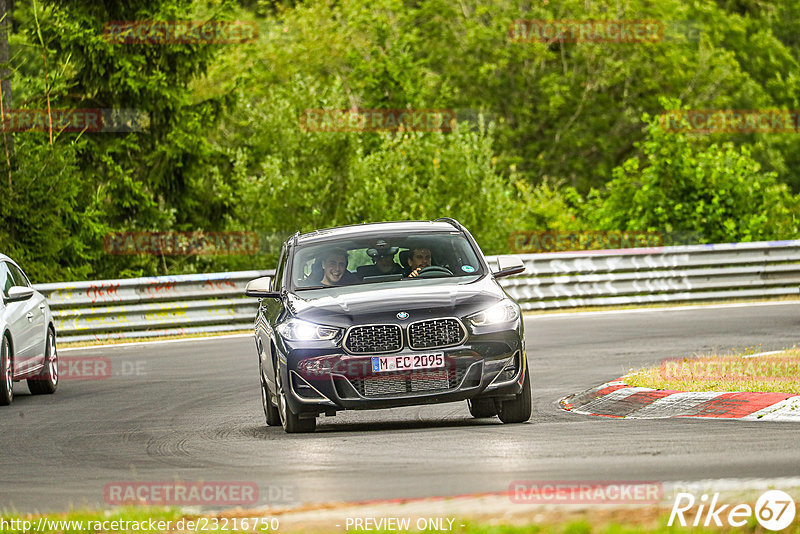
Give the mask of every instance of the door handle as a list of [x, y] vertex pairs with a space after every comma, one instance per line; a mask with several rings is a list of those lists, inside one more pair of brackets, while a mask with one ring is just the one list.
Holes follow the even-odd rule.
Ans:
[[45, 304], [41, 304], [37, 307], [39, 307], [40, 311], [44, 312], [46, 307], [46, 305]]
[[32, 321], [33, 315], [33, 313], [32, 312], [28, 312], [26, 315], [26, 318], [30, 321]]

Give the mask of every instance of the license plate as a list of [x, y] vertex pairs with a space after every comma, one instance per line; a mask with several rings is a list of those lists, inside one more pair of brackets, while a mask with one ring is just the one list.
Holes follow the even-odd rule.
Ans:
[[445, 367], [444, 353], [432, 353], [428, 354], [413, 354], [382, 356], [372, 356], [372, 372], [379, 372], [438, 368]]

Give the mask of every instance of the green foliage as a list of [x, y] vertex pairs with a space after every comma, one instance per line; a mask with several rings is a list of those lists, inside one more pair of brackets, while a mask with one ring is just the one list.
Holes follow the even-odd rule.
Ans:
[[9, 175], [7, 165], [0, 172], [0, 221], [0, 249], [22, 264], [29, 276], [38, 281], [48, 277], [52, 279], [84, 279], [91, 273], [87, 263], [98, 258], [97, 250], [86, 246], [102, 235], [102, 224], [95, 209], [78, 209], [81, 179], [78, 158], [81, 142], [77, 141], [52, 146], [44, 139], [19, 134], [13, 137], [17, 159], [27, 162]]
[[[308, 80], [297, 78], [290, 83], [274, 86], [256, 101], [248, 91], [249, 102], [220, 131], [229, 132], [237, 128], [249, 135], [220, 136], [216, 141], [229, 156], [232, 170], [218, 172], [234, 176], [236, 198], [234, 220], [247, 221], [248, 227], [264, 235], [275, 233], [282, 235], [323, 227], [383, 220], [424, 219], [451, 216], [473, 229], [478, 239], [493, 251], [500, 250], [519, 210], [514, 188], [497, 171], [493, 158], [490, 130], [475, 130], [457, 125], [453, 132], [380, 132], [365, 134], [357, 132], [317, 132], [303, 130], [299, 116], [308, 108], [342, 107], [332, 96], [325, 100], [315, 100], [316, 91]], [[274, 256], [277, 249], [263, 251]]]
[[[64, 202], [72, 208], [60, 225], [31, 228], [38, 237], [19, 238], [8, 250], [17, 249], [43, 261], [28, 269], [36, 280], [55, 280], [65, 276], [104, 277], [197, 269], [184, 258], [114, 257], [103, 252], [103, 236], [106, 231], [141, 230], [223, 230], [229, 194], [205, 174], [209, 160], [214, 158], [206, 142], [207, 133], [225, 106], [225, 94], [202, 100], [194, 98], [190, 82], [201, 76], [220, 47], [193, 45], [128, 45], [111, 43], [102, 35], [105, 22], [116, 20], [219, 18], [231, 5], [229, 1], [206, 7], [190, 0], [160, 0], [138, 5], [108, 1], [40, 1], [16, 4], [14, 15], [18, 31], [11, 37], [14, 99], [16, 107], [41, 110], [85, 108], [132, 109], [149, 120], [147, 131], [130, 133], [86, 132], [82, 134], [56, 133], [46, 161], [57, 167], [60, 160], [69, 162], [62, 173], [72, 173], [70, 189], [64, 191]], [[12, 160], [12, 171], [21, 185], [40, 172], [38, 154], [25, 151], [25, 147], [44, 143], [50, 137], [48, 132], [25, 132], [16, 135], [22, 142]], [[36, 205], [26, 216], [49, 221], [45, 205]], [[61, 240], [59, 227], [72, 227], [71, 240]], [[53, 252], [26, 246], [46, 242]], [[71, 220], [70, 212], [82, 215]]]
[[[800, 46], [794, 22], [799, 9], [793, 0], [766, 3], [705, 0], [586, 2], [575, 0], [521, 4], [509, 0], [294, 2], [214, 0], [154, 0], [143, 4], [110, 0], [40, 0], [15, 3], [10, 63], [14, 101], [17, 108], [115, 108], [140, 110], [150, 121], [146, 132], [55, 134], [29, 132], [14, 134], [10, 169], [0, 155], [0, 181], [6, 189], [10, 170], [13, 188], [1, 196], [0, 248], [20, 258], [37, 281], [272, 267], [282, 239], [298, 231], [368, 221], [453, 216], [470, 228], [486, 252], [507, 252], [509, 232], [523, 230], [644, 230], [700, 234], [708, 242], [796, 237], [800, 203], [788, 190], [800, 190], [800, 136], [793, 134], [672, 135], [640, 120], [661, 112], [663, 99], [681, 99], [685, 108], [800, 109]], [[104, 233], [124, 231], [257, 231], [262, 245], [258, 255], [201, 257], [110, 256], [103, 251]], [[118, 45], [102, 37], [106, 21], [146, 19], [233, 19], [258, 22], [258, 42], [241, 45]], [[516, 19], [652, 19], [664, 24], [664, 41], [651, 43], [565, 43], [513, 42], [507, 32]], [[462, 118], [452, 132], [316, 132], [303, 130], [301, 117], [308, 108], [353, 109], [449, 108]]]
[[644, 115], [644, 121], [649, 124], [647, 137], [640, 147], [644, 155], [643, 163], [637, 158], [630, 158], [613, 171], [613, 178], [603, 192], [594, 192], [592, 218], [598, 228], [686, 233], [699, 235], [702, 243], [779, 239], [798, 234], [798, 199], [791, 196], [786, 185], [777, 182], [775, 173], [764, 171], [759, 163], [753, 160], [747, 147], [736, 148], [731, 143], [713, 144], [704, 149], [696, 148], [684, 134], [665, 133], [660, 129], [657, 118]]
[[[309, 2], [286, 18], [295, 21], [287, 35], [300, 47], [329, 48], [334, 52], [293, 58], [294, 69], [310, 69], [341, 80], [354, 90], [353, 101], [369, 107], [379, 102], [360, 90], [359, 65], [369, 56], [362, 51], [379, 47], [387, 58], [405, 52], [405, 43], [413, 43], [415, 61], [405, 60], [406, 87], [413, 86], [411, 104], [485, 110], [497, 118], [496, 145], [501, 169], [515, 163], [518, 173], [534, 184], [544, 180], [564, 181], [584, 193], [610, 179], [612, 169], [630, 156], [643, 134], [641, 112], [657, 113], [661, 95], [680, 97], [693, 108], [795, 106], [798, 98], [797, 65], [790, 48], [772, 34], [769, 24], [727, 12], [711, 1], [690, 4], [677, 0], [654, 3], [632, 0], [612, 4], [575, 1], [536, 3], [526, 8], [507, 0], [452, 2], [429, 0], [401, 8], [370, 10], [371, 27], [389, 25], [394, 40], [382, 41], [348, 23], [319, 27], [318, 2]], [[512, 42], [507, 33], [513, 21], [519, 19], [648, 19], [660, 21], [665, 27], [665, 41], [652, 43], [553, 43]], [[756, 151], [762, 164], [780, 172], [794, 173], [784, 162], [784, 154], [790, 158], [796, 139], [766, 140]], [[334, 10], [334, 16], [350, 21], [359, 4], [350, 3]], [[360, 53], [339, 54], [336, 44], [347, 38]], [[702, 30], [698, 38], [682, 31], [681, 21], [688, 21]], [[291, 48], [275, 70], [292, 57]], [[739, 136], [734, 142], [752, 142]]]

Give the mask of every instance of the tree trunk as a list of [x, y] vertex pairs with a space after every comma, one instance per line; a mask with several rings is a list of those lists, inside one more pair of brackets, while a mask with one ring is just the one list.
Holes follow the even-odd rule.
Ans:
[[[8, 66], [10, 56], [9, 47], [9, 34], [11, 30], [11, 15], [13, 8], [13, 0], [0, 0], [0, 66], [0, 93], [2, 97], [0, 104], [2, 107], [2, 118], [4, 124], [6, 115], [12, 108], [12, 96], [10, 80], [10, 70]], [[9, 193], [12, 193], [12, 165], [11, 160], [13, 153], [13, 138], [6, 132], [3, 124], [0, 124], [0, 132], [2, 132], [2, 141], [6, 167]]]
[[[11, 30], [10, 18], [13, 6], [11, 0], [0, 0], [0, 64], [8, 64], [10, 55], [8, 37]], [[12, 97], [10, 79], [10, 69], [3, 67], [0, 71], [0, 87], [2, 90], [3, 106], [6, 111], [12, 108]]]

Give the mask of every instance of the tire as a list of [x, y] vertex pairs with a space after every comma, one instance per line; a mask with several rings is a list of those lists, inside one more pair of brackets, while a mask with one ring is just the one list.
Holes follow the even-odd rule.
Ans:
[[486, 418], [493, 417], [499, 414], [499, 409], [497, 401], [493, 398], [475, 398], [473, 399], [469, 399], [467, 402], [471, 415], [476, 418]]
[[532, 411], [532, 401], [531, 394], [530, 373], [526, 368], [522, 389], [514, 400], [503, 402], [499, 414], [500, 420], [504, 423], [521, 423], [525, 422], [530, 418]]
[[265, 415], [267, 426], [278, 426], [282, 425], [278, 408], [274, 405], [269, 397], [269, 393], [262, 375], [261, 382], [261, 388], [262, 404]]
[[53, 329], [48, 329], [45, 351], [45, 357], [44, 368], [38, 376], [32, 379], [27, 380], [28, 387], [32, 395], [53, 394], [57, 389], [59, 377], [58, 374], [58, 359], [55, 335]]
[[5, 406], [10, 405], [13, 400], [13, 358], [11, 354], [11, 346], [7, 337], [3, 336], [0, 346], [0, 406]]
[[301, 419], [298, 415], [291, 411], [287, 401], [279, 368], [276, 373], [276, 382], [278, 387], [279, 397], [279, 402], [278, 411], [281, 423], [286, 433], [309, 433], [315, 431], [316, 423], [316, 418]]

